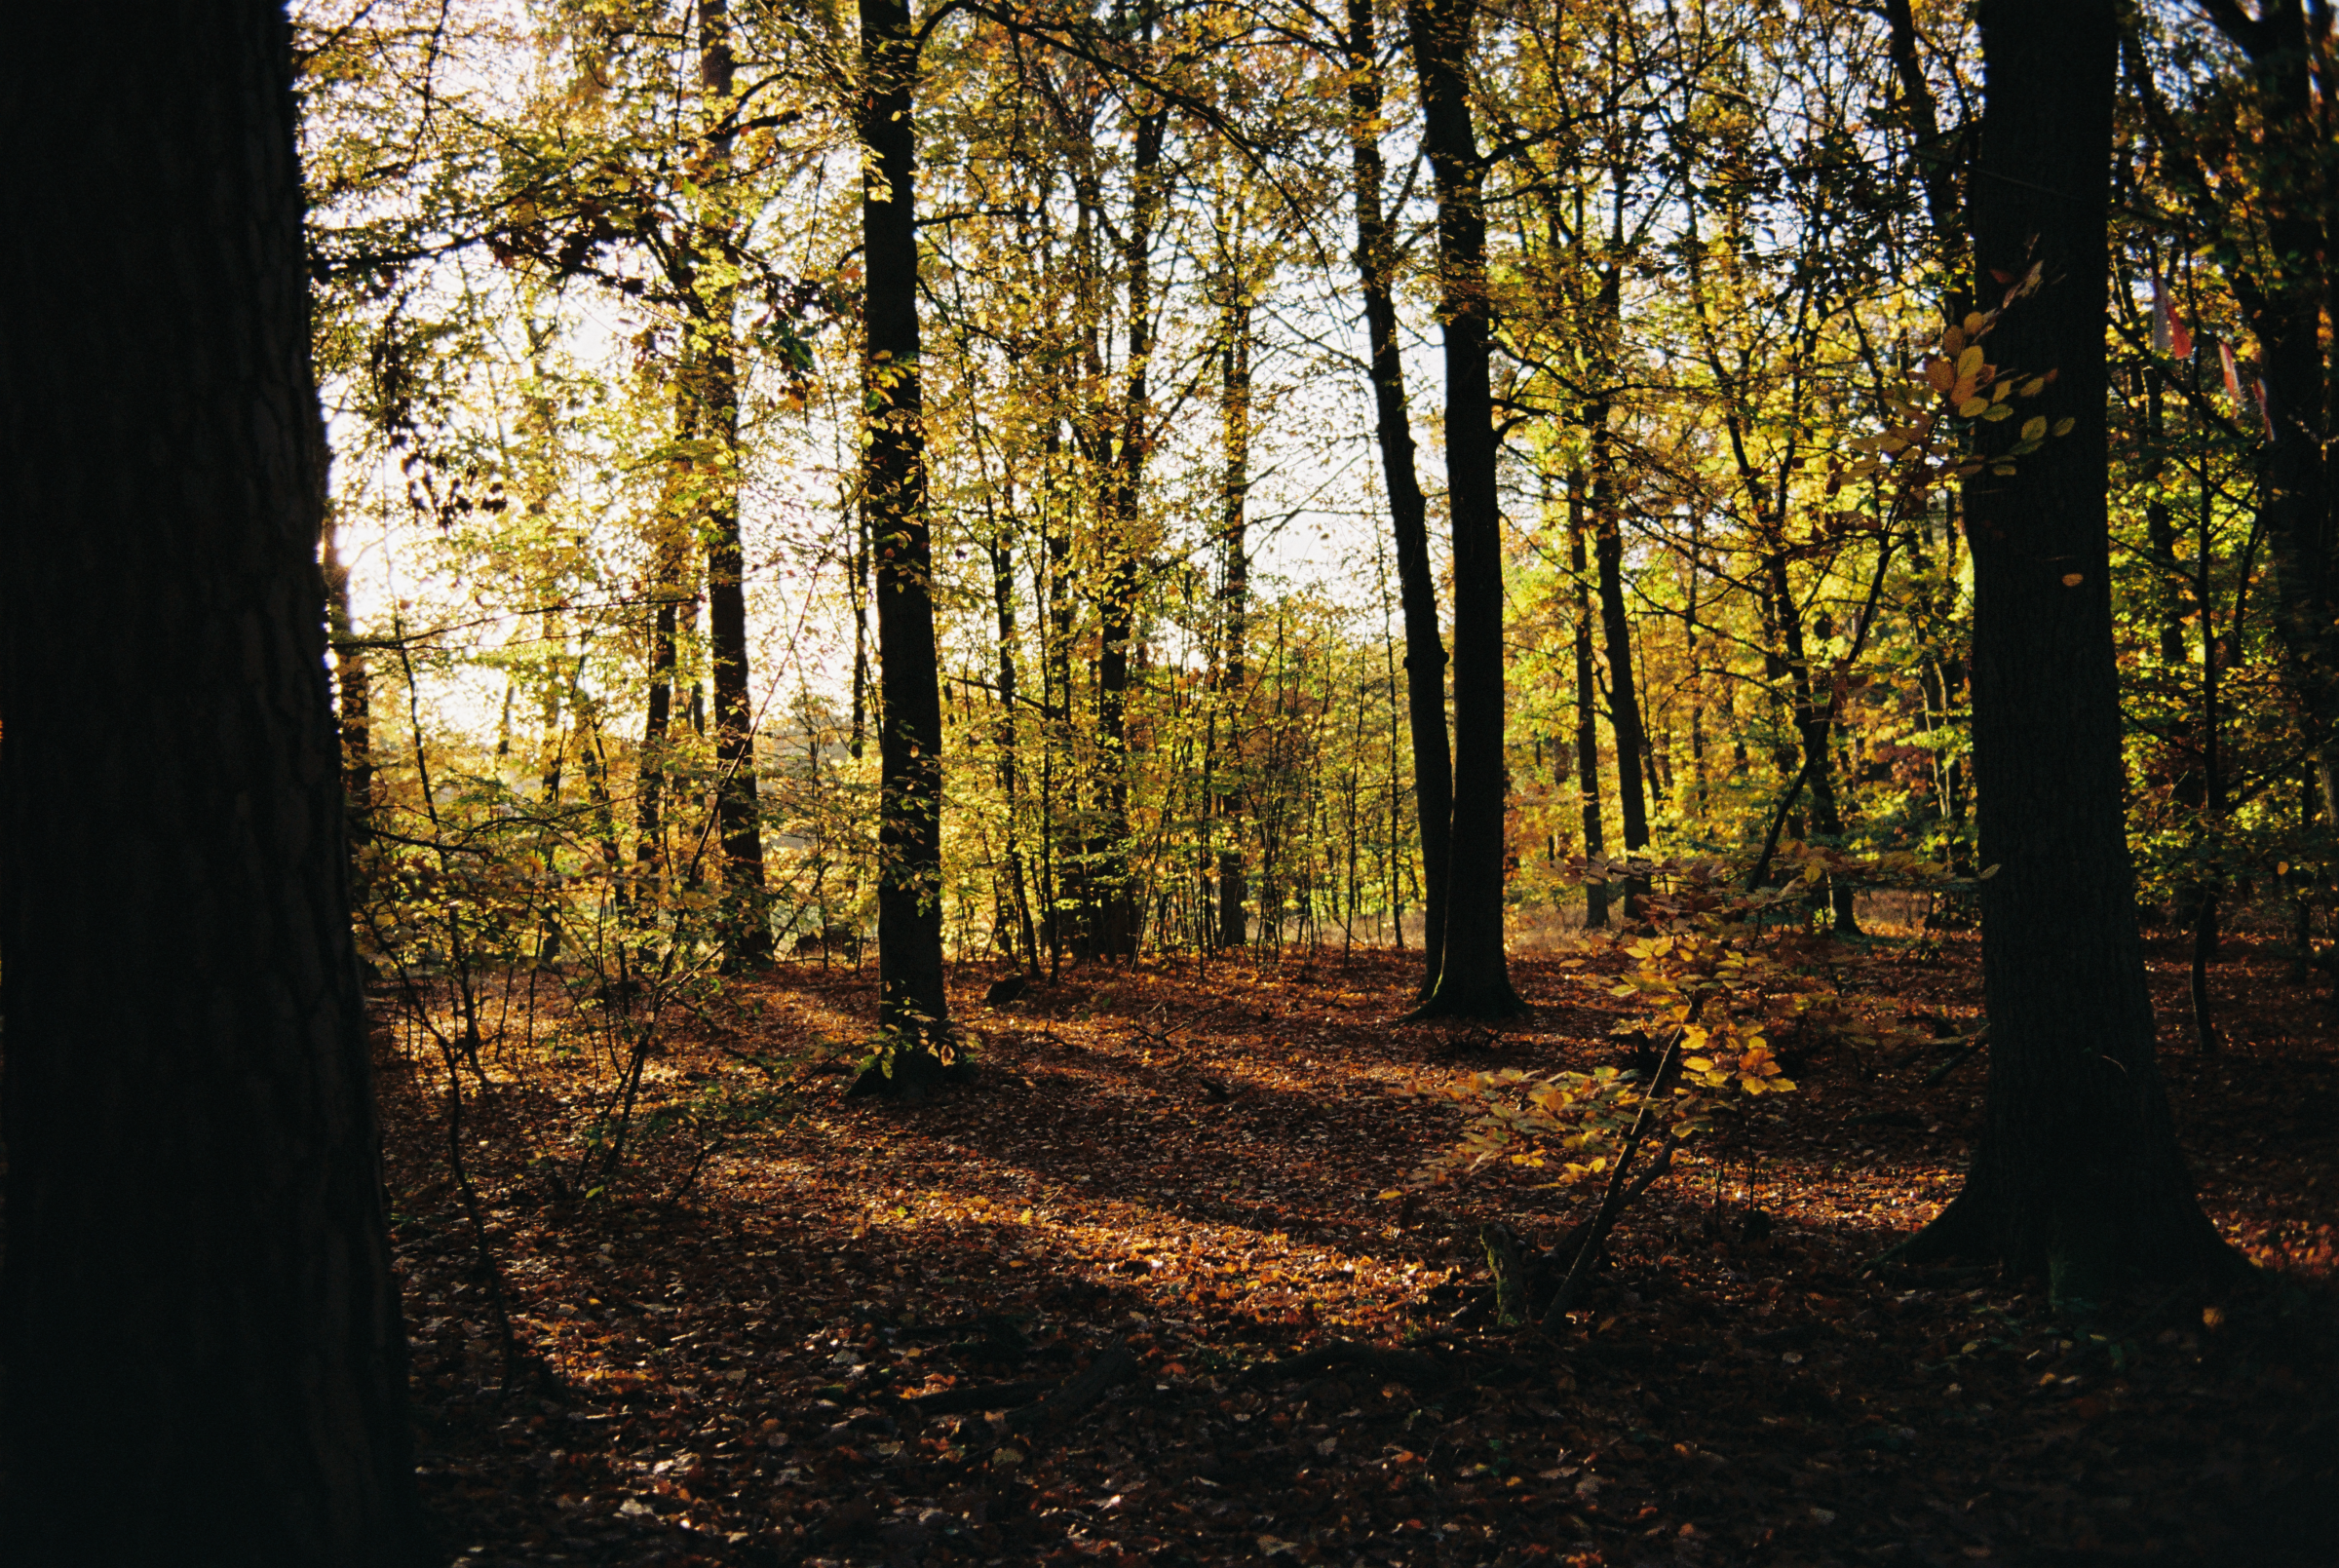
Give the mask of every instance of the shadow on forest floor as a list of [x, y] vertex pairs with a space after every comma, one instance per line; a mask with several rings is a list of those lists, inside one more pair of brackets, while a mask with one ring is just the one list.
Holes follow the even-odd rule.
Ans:
[[[1979, 1272], [1864, 1270], [1953, 1193], [1981, 1092], [1978, 1063], [1935, 1090], [1837, 1052], [1627, 1216], [1609, 1268], [1559, 1341], [1468, 1326], [1486, 1275], [1472, 1239], [1485, 1217], [1549, 1241], [1582, 1201], [1516, 1178], [1480, 1178], [1424, 1207], [1376, 1199], [1453, 1135], [1452, 1114], [1387, 1092], [1401, 1082], [1507, 1064], [1539, 1070], [1623, 1060], [1599, 966], [1539, 953], [1514, 966], [1538, 1013], [1500, 1034], [1402, 1023], [1411, 957], [1376, 951], [1278, 977], [1242, 964], [1080, 971], [1004, 1010], [978, 1001], [988, 975], [962, 972], [953, 1001], [984, 1051], [977, 1088], [917, 1108], [840, 1098], [842, 1072], [813, 1079], [794, 1121], [717, 1157], [681, 1205], [658, 1206], [671, 1175], [650, 1152], [640, 1197], [559, 1204], [529, 1161], [573, 1137], [582, 1068], [555, 1069], [519, 1051], [496, 1073], [475, 1153], [520, 1340], [550, 1375], [504, 1397], [466, 1234], [440, 1175], [444, 1095], [420, 1076], [390, 1076], [386, 1096], [429, 1488], [453, 1562], [672, 1563], [2017, 1563], [2318, 1561], [2320, 1498], [2333, 1491], [2328, 1229], [2318, 1231], [2339, 1088], [2324, 1005], [2239, 940], [2216, 977], [2232, 1049], [2208, 1062], [2170, 1051], [2168, 1076], [2211, 1212], [2235, 1238], [2291, 1270], [2219, 1303], [2184, 1293], [2122, 1302], [2092, 1338], [2051, 1321], [2037, 1293]], [[874, 977], [786, 965], [727, 994], [723, 1040], [678, 1033], [652, 1077], [672, 1090], [745, 1070], [720, 1052], [855, 1036]], [[1921, 963], [1888, 943], [1844, 961], [1851, 981], [1949, 1020], [1975, 1010], [1971, 943], [1952, 938]], [[1120, 1346], [1134, 1369], [1057, 1431], [1017, 1432], [1003, 1414]], [[1431, 1360], [1256, 1377], [1257, 1362], [1336, 1339], [1416, 1349]], [[2155, 947], [2155, 994], [2175, 1019], [2185, 979]], [[935, 1392], [968, 1407], [939, 1414], [913, 1399]]]

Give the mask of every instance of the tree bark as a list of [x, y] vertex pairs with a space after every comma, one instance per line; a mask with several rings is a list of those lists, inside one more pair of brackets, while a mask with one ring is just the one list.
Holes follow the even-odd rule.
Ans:
[[877, 695], [881, 784], [878, 906], [881, 1029], [894, 1044], [893, 1073], [881, 1085], [918, 1094], [940, 1076], [948, 1038], [940, 904], [941, 721], [934, 612], [917, 289], [914, 88], [916, 61], [909, 11], [900, 0], [860, 0], [863, 95], [861, 133], [867, 155], [863, 220], [865, 258], [863, 390], [868, 421], [863, 469], [863, 506], [873, 543], [880, 681]]
[[1385, 167], [1379, 141], [1383, 93], [1375, 32], [1375, 0], [1348, 0], [1348, 57], [1359, 270], [1365, 308], [1377, 438], [1397, 560], [1405, 647], [1404, 669], [1422, 864], [1424, 968], [1417, 994], [1425, 1000], [1436, 991], [1443, 950], [1450, 857], [1452, 775], [1446, 719], [1445, 652], [1439, 627], [1436, 585], [1430, 556], [1426, 502], [1418, 479], [1393, 293], [1394, 235], [1382, 207]]
[[2058, 381], [2027, 411], [2075, 421], [2070, 434], [2016, 461], [2011, 477], [1985, 471], [1965, 493], [1975, 570], [1975, 753], [1984, 864], [1982, 956], [1992, 1044], [1983, 1133], [1962, 1194], [1905, 1251], [1913, 1257], [1951, 1252], [1993, 1258], [2022, 1274], [2048, 1274], [2056, 1303], [2077, 1312], [2100, 1302], [2125, 1272], [2176, 1280], [2238, 1263], [2196, 1205], [2159, 1075], [2124, 824], [2106, 503], [2106, 236], [2116, 39], [2115, 0], [2077, 0], [2055, 8], [1984, 0], [1978, 13], [1984, 52], [1986, 106], [1972, 205], [1980, 276], [2020, 278], [2037, 262], [2045, 287], [2009, 307], [1991, 342], [1993, 360], [2024, 374], [2054, 368]]
[[[1098, 599], [1100, 637], [1096, 688], [1100, 739], [1102, 831], [1089, 858], [1093, 900], [1089, 940], [1094, 956], [1134, 957], [1139, 937], [1138, 906], [1129, 865], [1129, 777], [1127, 704], [1132, 645], [1136, 634], [1144, 555], [1141, 515], [1144, 474], [1152, 439], [1149, 374], [1151, 356], [1152, 249], [1166, 195], [1163, 161], [1169, 123], [1167, 104], [1158, 104], [1137, 116], [1131, 164], [1131, 210], [1123, 249], [1128, 316], [1119, 442], [1112, 447], [1103, 502], [1104, 581]], [[1140, 32], [1150, 42], [1150, 13]]]
[[[343, 816], [318, 555], [326, 461], [309, 357], [307, 286], [288, 36], [282, 8], [262, 0], [20, 11], [0, 74], [0, 116], [14, 159], [0, 330], [0, 948], [6, 967], [7, 1248], [0, 1296], [7, 1396], [0, 1419], [0, 1535], [12, 1564], [244, 1563], [410, 1568], [423, 1554], [407, 1419], [404, 1337], [384, 1225], [364, 1015], [349, 919]], [[100, 95], [59, 62], [100, 60], [109, 89]]]
[[1477, 0], [1407, 0], [1408, 31], [1424, 111], [1422, 143], [1432, 165], [1437, 190], [1441, 322], [1446, 374], [1446, 441], [1448, 499], [1454, 555], [1454, 790], [1444, 944], [1437, 987], [1421, 1010], [1424, 1016], [1500, 1017], [1525, 1010], [1506, 972], [1504, 917], [1506, 796], [1502, 545], [1489, 361], [1483, 171], [1476, 146], [1465, 73]]
[[374, 794], [373, 765], [371, 755], [370, 676], [367, 650], [356, 637], [350, 600], [347, 565], [340, 560], [331, 522], [328, 518], [323, 534], [322, 560], [327, 595], [326, 613], [331, 640], [345, 808], [351, 841], [360, 844], [370, 836]]
[[664, 789], [670, 763], [670, 744], [681, 625], [680, 600], [689, 591], [687, 530], [678, 493], [687, 481], [688, 464], [679, 456], [689, 448], [691, 401], [686, 392], [675, 398], [674, 458], [669, 464], [669, 493], [653, 523], [658, 531], [651, 544], [651, 592], [657, 600], [653, 611], [643, 739], [639, 760], [635, 811], [637, 875], [647, 878], [657, 875], [664, 860]]
[[[1585, 534], [1586, 477], [1579, 468], [1570, 472], [1568, 482], [1569, 531], [1569, 563], [1574, 582], [1575, 628], [1573, 641], [1576, 710], [1575, 745], [1585, 854], [1589, 862], [1604, 856], [1605, 845], [1596, 736], [1597, 692], [1591, 584], [1588, 572]], [[1587, 928], [1604, 928], [1608, 923], [1609, 889], [1604, 881], [1585, 882]]]
[[[1240, 267], [1230, 267], [1228, 286], [1236, 294], [1223, 307], [1223, 377], [1222, 415], [1225, 473], [1223, 484], [1221, 540], [1224, 561], [1221, 593], [1224, 649], [1219, 669], [1218, 710], [1228, 725], [1233, 767], [1240, 770], [1241, 734], [1236, 711], [1246, 681], [1248, 557], [1246, 539], [1250, 440], [1250, 308]], [[1239, 838], [1240, 790], [1229, 784], [1218, 789], [1210, 807], [1223, 834], [1216, 864], [1215, 941], [1224, 948], [1247, 943], [1246, 868]]]
[[735, 68], [726, 0], [701, 0], [699, 8], [701, 82], [710, 125], [700, 155], [709, 210], [697, 235], [693, 298], [697, 309], [693, 417], [703, 454], [699, 476], [708, 578], [709, 639], [716, 744], [716, 807], [725, 872], [726, 921], [733, 962], [760, 963], [771, 957], [772, 939], [766, 898], [740, 526], [740, 426], [735, 263], [729, 252], [736, 240], [726, 185], [731, 176], [731, 114]]
[[[1646, 850], [1650, 840], [1643, 763], [1646, 740], [1633, 670], [1630, 626], [1622, 586], [1623, 546], [1607, 423], [1610, 412], [1604, 401], [1594, 408], [1592, 504], [1597, 588], [1608, 672], [1608, 706], [1617, 760], [1618, 792], [1624, 846], [1628, 856]], [[1646, 891], [1645, 882], [1637, 878], [1628, 883], [1627, 916], [1637, 916], [1636, 896]]]

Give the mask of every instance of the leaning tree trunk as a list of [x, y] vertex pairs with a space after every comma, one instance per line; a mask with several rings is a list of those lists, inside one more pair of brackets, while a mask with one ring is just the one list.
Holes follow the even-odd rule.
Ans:
[[878, 922], [881, 1029], [895, 1046], [891, 1077], [863, 1081], [918, 1094], [940, 1075], [948, 1029], [940, 907], [941, 722], [934, 610], [920, 362], [915, 212], [914, 47], [909, 11], [900, 0], [862, 0], [863, 140], [867, 153], [863, 216], [865, 262], [863, 378], [867, 418], [863, 472], [863, 507], [874, 549], [880, 679], [878, 690], [880, 783]]
[[1446, 375], [1446, 442], [1454, 592], [1454, 800], [1444, 950], [1437, 989], [1421, 1010], [1424, 1015], [1496, 1017], [1524, 1011], [1506, 972], [1504, 914], [1506, 772], [1501, 535], [1489, 357], [1482, 173], [1471, 120], [1465, 70], [1477, 0], [1407, 0], [1410, 40], [1424, 109], [1423, 143], [1433, 167], [1438, 196], [1440, 309]]
[[[0, 115], [16, 164], [0, 314], [0, 948], [6, 963], [7, 1250], [0, 1298], [7, 1396], [0, 1419], [0, 1537], [12, 1565], [233, 1563], [408, 1568], [424, 1550], [407, 1421], [404, 1337], [386, 1236], [363, 1000], [351, 936], [336, 736], [326, 680], [325, 589], [317, 557], [326, 458], [309, 361], [307, 287], [288, 38], [282, 7], [262, 0], [110, 9], [57, 6], [20, 11], [0, 72]], [[58, 61], [104, 59], [109, 91], [96, 96]]]
[[1417, 474], [1405, 391], [1392, 281], [1395, 269], [1393, 227], [1381, 207], [1386, 166], [1378, 143], [1383, 97], [1374, 23], [1376, 0], [1349, 0], [1350, 114], [1360, 273], [1367, 326], [1377, 437], [1397, 561], [1405, 644], [1404, 666], [1422, 864], [1424, 970], [1417, 993], [1424, 1000], [1436, 992], [1444, 946], [1452, 804], [1452, 775], [1446, 720], [1445, 665], [1427, 527], [1427, 507]]
[[2130, 1269], [2170, 1280], [2235, 1263], [2195, 1201], [2159, 1076], [2124, 823], [2106, 509], [2106, 228], [2116, 37], [2115, 0], [2076, 0], [2053, 8], [1982, 0], [1986, 106], [1973, 203], [1978, 275], [2020, 278], [2036, 261], [2045, 287], [2009, 306], [1991, 344], [1993, 360], [2025, 373], [2055, 369], [2059, 379], [2030, 411], [2074, 422], [2071, 434], [1969, 483], [1966, 500], [1975, 569], [1975, 754], [1983, 861], [1998, 868], [1983, 884], [1983, 969], [1992, 1046], [1984, 1129], [1963, 1193], [1905, 1251], [1981, 1256], [2050, 1279], [2056, 1302], [2083, 1311]]

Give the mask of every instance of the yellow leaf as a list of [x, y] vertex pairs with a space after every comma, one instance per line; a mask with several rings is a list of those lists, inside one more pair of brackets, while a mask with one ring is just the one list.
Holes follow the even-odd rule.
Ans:
[[1686, 1057], [1683, 1065], [1689, 1070], [1696, 1073], [1706, 1073], [1713, 1070], [1714, 1064], [1710, 1058], [1701, 1055]]
[[2020, 439], [2026, 441], [2036, 441], [2044, 439], [2048, 428], [2048, 420], [2043, 416], [2033, 416], [2022, 425], [2020, 432]]
[[1393, 1188], [1380, 1192], [1377, 1196], [1377, 1201], [1388, 1201], [1400, 1199], [1403, 1196], [1401, 1189]]
[[1957, 410], [1960, 417], [1971, 419], [1981, 416], [1992, 407], [1988, 400], [1977, 397], [1972, 397], [1960, 403]]
[[1967, 332], [1958, 325], [1952, 325], [1944, 329], [1941, 339], [1941, 349], [1944, 354], [1953, 356], [1957, 354], [1966, 346]]
[[1983, 367], [1983, 355], [1979, 345], [1967, 347], [1960, 355], [1956, 366], [1957, 373], [1960, 379], [1977, 376]]
[[2052, 434], [2058, 438], [2066, 436], [2075, 428], [2075, 418], [2067, 416], [2055, 422], [2052, 428]]
[[1962, 325], [1963, 332], [1970, 338], [1979, 334], [1988, 325], [1987, 319], [1983, 314], [1976, 312], [1968, 314]]

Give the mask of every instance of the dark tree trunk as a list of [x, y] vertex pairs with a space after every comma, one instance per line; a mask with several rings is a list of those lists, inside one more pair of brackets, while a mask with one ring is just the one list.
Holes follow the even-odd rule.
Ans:
[[[1803, 760], [1799, 769], [1804, 794], [1811, 802], [1812, 829], [1821, 837], [1839, 840], [1844, 829], [1834, 784], [1832, 694], [1821, 695], [1815, 680], [1800, 610], [1787, 572], [1787, 556], [1782, 531], [1763, 562], [1791, 692], [1793, 720], [1800, 740]], [[1853, 888], [1831, 880], [1830, 893], [1834, 930], [1840, 935], [1857, 935]], [[1783, 471], [1779, 494], [1783, 502], [1786, 475]]]
[[[0, 1420], [0, 1541], [12, 1565], [229, 1563], [411, 1568], [423, 1555], [407, 1420], [404, 1338], [384, 1224], [364, 1008], [350, 928], [336, 735], [326, 680], [325, 588], [317, 562], [326, 460], [309, 361], [307, 284], [288, 37], [281, 5], [217, 1], [117, 12], [60, 5], [16, 15], [0, 93], [14, 166], [0, 328], [0, 949], [6, 964], [7, 1247], [0, 1304], [8, 1396]], [[103, 95], [58, 62], [103, 59]]]
[[1925, 71], [1910, 0], [1884, 0], [1882, 12], [1888, 26], [1888, 43], [1901, 110], [1906, 119], [1936, 251], [1950, 281], [1944, 307], [1948, 320], [1961, 321], [1970, 308], [1969, 249], [1962, 196], [1966, 172], [1967, 138], [1964, 133], [1944, 134], [1939, 124], [1937, 104]]
[[881, 1027], [897, 1048], [888, 1087], [919, 1093], [940, 1075], [948, 1031], [940, 909], [941, 721], [934, 611], [922, 397], [915, 197], [914, 49], [909, 12], [900, 0], [862, 0], [863, 139], [868, 158], [863, 216], [866, 270], [863, 380], [868, 418], [863, 471], [863, 506], [874, 553], [879, 669], [878, 716], [881, 784], [878, 907]]
[[1152, 249], [1166, 195], [1163, 163], [1169, 121], [1167, 106], [1158, 105], [1137, 117], [1131, 170], [1132, 205], [1124, 250], [1128, 313], [1126, 364], [1118, 444], [1112, 450], [1103, 502], [1106, 566], [1098, 600], [1100, 635], [1096, 689], [1101, 750], [1102, 833], [1089, 855], [1093, 898], [1090, 943], [1094, 956], [1134, 957], [1139, 937], [1138, 902], [1130, 879], [1128, 809], [1130, 779], [1127, 716], [1131, 649], [1136, 634], [1144, 557], [1141, 515], [1144, 474], [1152, 437], [1149, 374], [1151, 352]]
[[[1575, 631], [1573, 640], [1576, 719], [1575, 744], [1585, 853], [1589, 861], [1603, 857], [1605, 846], [1596, 736], [1597, 692], [1591, 587], [1585, 542], [1585, 477], [1579, 468], [1569, 474], [1569, 562], [1574, 581]], [[1587, 928], [1604, 928], [1608, 923], [1609, 891], [1603, 880], [1585, 883]]]
[[1375, 31], [1375, 0], [1348, 0], [1350, 95], [1359, 268], [1365, 308], [1378, 441], [1397, 561], [1404, 634], [1407, 708], [1422, 856], [1424, 971], [1418, 992], [1424, 1000], [1436, 991], [1442, 957], [1450, 857], [1452, 777], [1446, 718], [1445, 663], [1429, 545], [1426, 503], [1417, 476], [1393, 295], [1394, 235], [1381, 204], [1386, 170], [1378, 139], [1383, 95]]
[[1976, 264], [1985, 276], [2022, 277], [2036, 260], [2046, 287], [2010, 306], [1991, 343], [1993, 360], [2017, 370], [2060, 372], [2035, 412], [2075, 421], [2073, 433], [2017, 461], [2011, 478], [1984, 473], [1965, 495], [1975, 575], [1974, 699], [1982, 860], [1998, 869], [1983, 885], [1983, 966], [1991, 1037], [1985, 1127], [1963, 1193], [1906, 1251], [1991, 1257], [2023, 1274], [2048, 1273], [2058, 1304], [2085, 1311], [2128, 1270], [2174, 1280], [2237, 1263], [2194, 1201], [2158, 1069], [2124, 823], [2106, 509], [2106, 229], [2116, 37], [2115, 0], [2039, 7], [2016, 0], [1982, 0], [1986, 108], [1973, 199]]
[[771, 956], [772, 940], [765, 884], [740, 526], [740, 421], [736, 328], [737, 288], [730, 281], [705, 283], [709, 260], [723, 263], [716, 276], [728, 278], [728, 249], [736, 243], [727, 186], [732, 174], [730, 131], [735, 65], [725, 0], [701, 0], [699, 11], [702, 87], [712, 125], [700, 156], [709, 210], [697, 236], [700, 285], [693, 292], [697, 308], [693, 420], [704, 455], [698, 483], [703, 496], [708, 582], [709, 636], [716, 744], [716, 807], [725, 872], [726, 918], [733, 961], [760, 964]]
[[347, 566], [339, 559], [329, 519], [324, 533], [322, 557], [327, 593], [327, 617], [331, 640], [345, 808], [352, 842], [363, 842], [370, 836], [374, 795], [373, 765], [371, 756], [370, 679], [367, 650], [355, 634], [349, 593]]
[[1446, 375], [1445, 430], [1454, 583], [1454, 789], [1444, 943], [1437, 988], [1422, 1009], [1425, 1015], [1497, 1017], [1524, 1011], [1507, 974], [1504, 921], [1506, 793], [1502, 557], [1488, 342], [1485, 226], [1479, 163], [1468, 100], [1467, 63], [1477, 0], [1407, 0], [1409, 40], [1424, 107], [1423, 143], [1434, 171], [1438, 199], [1440, 309]]
[[[1004, 525], [995, 525], [987, 548], [993, 571], [993, 593], [998, 649], [998, 778], [1006, 814], [1005, 848], [1019, 957], [1028, 976], [1038, 976], [1037, 940], [1031, 910], [1026, 860], [1021, 840], [1020, 721], [1017, 711], [1018, 672], [1015, 650], [1017, 632], [1011, 544]], [[1012, 516], [1013, 494], [1008, 497]]]
[[[1646, 850], [1650, 839], [1643, 770], [1646, 738], [1634, 677], [1630, 627], [1622, 585], [1623, 544], [1607, 426], [1608, 410], [1604, 402], [1595, 408], [1592, 441], [1594, 460], [1592, 506], [1597, 587], [1608, 671], [1608, 705], [1617, 760], [1618, 791], [1624, 847], [1629, 856]], [[1637, 915], [1632, 898], [1645, 890], [1645, 884], [1637, 879], [1628, 883], [1628, 916]]]
[[[1224, 648], [1219, 670], [1219, 712], [1228, 723], [1232, 768], [1239, 770], [1242, 758], [1241, 734], [1237, 713], [1246, 680], [1248, 557], [1246, 539], [1250, 436], [1250, 305], [1239, 294], [1243, 285], [1240, 275], [1229, 278], [1229, 287], [1238, 293], [1224, 308], [1223, 430], [1225, 472], [1222, 501], [1223, 578], [1221, 591]], [[1224, 948], [1247, 943], [1246, 868], [1239, 839], [1240, 789], [1231, 784], [1217, 790], [1211, 811], [1225, 836], [1217, 856], [1215, 939]]]
[[[652, 543], [651, 591], [656, 600], [653, 613], [644, 731], [638, 769], [635, 810], [637, 873], [644, 877], [656, 875], [664, 860], [664, 790], [667, 777], [680, 628], [680, 599], [689, 592], [687, 531], [675, 495], [687, 478], [687, 465], [678, 458], [670, 464], [670, 494], [655, 522], [658, 532]], [[679, 395], [675, 401], [675, 452], [688, 450], [691, 399]]]

